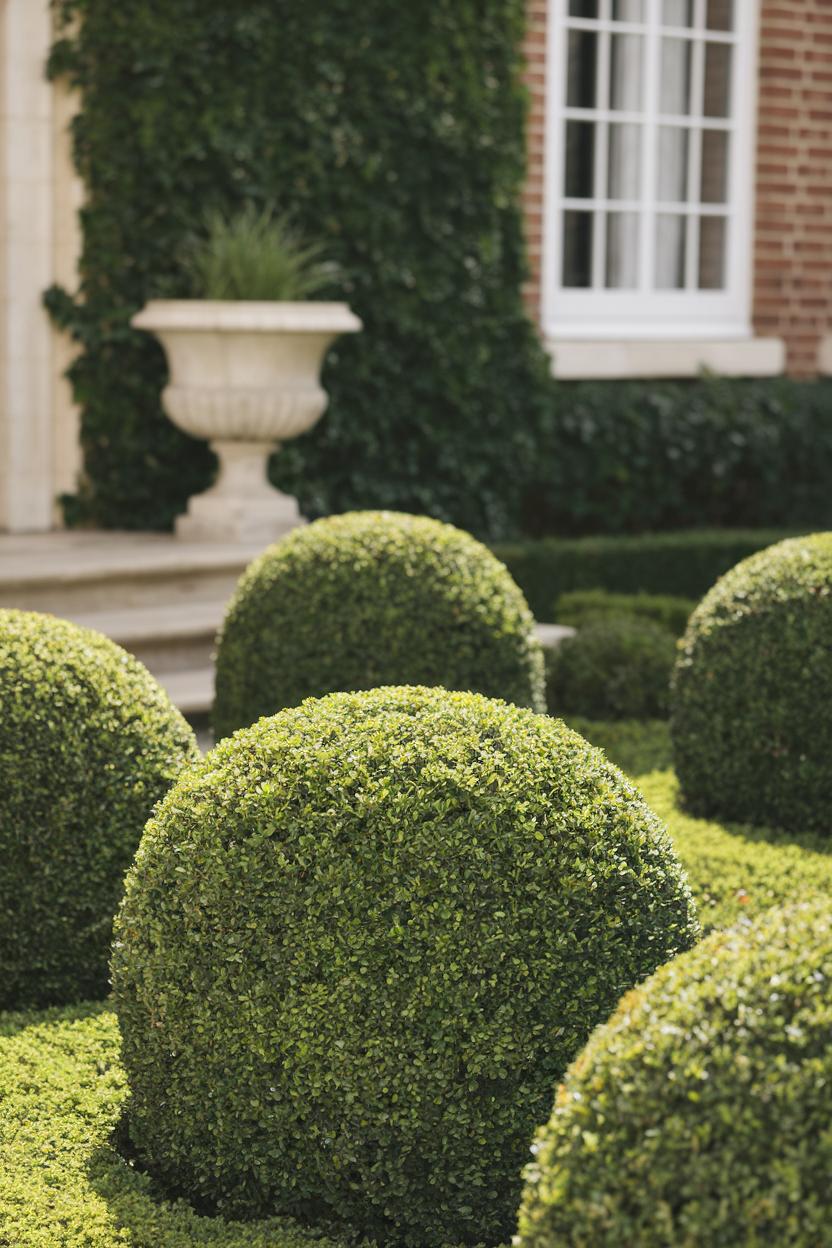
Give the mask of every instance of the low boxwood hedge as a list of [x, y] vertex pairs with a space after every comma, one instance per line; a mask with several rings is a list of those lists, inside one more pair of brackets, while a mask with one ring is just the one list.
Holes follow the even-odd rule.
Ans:
[[156, 681], [139, 662], [102, 635], [46, 614], [0, 609], [0, 1008], [66, 1002], [105, 994], [113, 914], [120, 898], [123, 878], [153, 806], [184, 767], [199, 756], [193, 732]]
[[664, 717], [668, 712], [670, 679], [676, 654], [676, 643], [671, 633], [659, 623], [630, 616], [612, 616], [586, 624], [546, 653], [547, 702], [550, 713], [558, 715], [580, 715], [592, 719], [652, 719]]
[[[120, 1037], [116, 1016], [103, 1005], [84, 1005], [34, 1014], [0, 1015], [0, 1137], [3, 1141], [3, 1162], [0, 1168], [0, 1243], [15, 1248], [346, 1248], [346, 1242], [318, 1228], [307, 1228], [290, 1219], [276, 1217], [253, 1222], [237, 1222], [202, 1215], [182, 1200], [166, 1200], [152, 1178], [119, 1152], [115, 1141], [120, 1137], [128, 1088], [120, 1057]], [[350, 1248], [375, 1248], [369, 1242], [350, 1240]]]
[[505, 564], [524, 593], [536, 618], [544, 621], [550, 618], [555, 600], [568, 591], [601, 589], [617, 593], [644, 593], [680, 596], [698, 601], [722, 574], [744, 558], [793, 534], [794, 530], [740, 530], [705, 529], [670, 532], [575, 538], [548, 537], [493, 545], [494, 554]]
[[602, 589], [570, 591], [559, 596], [552, 609], [551, 618], [561, 624], [577, 627], [602, 619], [624, 616], [650, 620], [665, 627], [677, 637], [684, 633], [689, 617], [697, 605], [695, 600], [666, 594], [650, 594], [642, 592], [632, 594], [614, 593]]
[[298, 530], [270, 548], [246, 570], [229, 605], [218, 641], [214, 726], [218, 738], [311, 696], [397, 684], [442, 685], [449, 689], [472, 690], [544, 711], [545, 703], [542, 650], [533, 635], [533, 619], [522, 594], [507, 571], [486, 547], [461, 530], [428, 518], [389, 512], [355, 512], [322, 520]]
[[662, 829], [630, 783], [560, 721], [474, 694], [406, 688], [314, 698], [223, 741], [173, 789], [145, 830], [116, 925], [112, 973], [131, 1088], [130, 1139], [155, 1174], [192, 1199], [239, 1218], [280, 1211], [320, 1221], [321, 1210], [385, 1244], [430, 1248], [452, 1238], [470, 1243], [511, 1234], [530, 1134], [548, 1109], [552, 1087], [597, 1021], [605, 1018], [622, 991], [695, 939], [698, 929], [687, 886]]
[[598, 1028], [559, 1089], [551, 1119], [539, 1135], [519, 1218], [518, 1248], [685, 1248], [707, 1244], [708, 1248], [828, 1248], [832, 1243], [830, 1176], [832, 1164], [832, 908], [826, 900], [772, 911], [758, 921], [716, 934], [660, 970], [646, 984], [625, 995], [611, 1021]]
[[784, 541], [747, 559], [721, 578], [693, 613], [680, 649], [673, 682], [671, 728], [676, 769], [687, 804], [694, 813], [800, 830], [814, 829], [832, 834], [832, 532]]

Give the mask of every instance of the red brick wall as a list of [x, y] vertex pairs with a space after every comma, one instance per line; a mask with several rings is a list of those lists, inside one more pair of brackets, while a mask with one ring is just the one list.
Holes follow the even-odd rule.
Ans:
[[[761, 0], [760, 90], [755, 249], [754, 320], [757, 334], [784, 338], [787, 346], [787, 371], [798, 377], [816, 372], [818, 344], [824, 333], [832, 332], [832, 0]], [[524, 292], [531, 316], [539, 322], [541, 289], [547, 0], [528, 0], [528, 26], [525, 44], [526, 80], [530, 98], [528, 134], [528, 173], [524, 199], [530, 275]]]
[[832, 0], [762, 0], [761, 19], [759, 129], [757, 160], [757, 208], [755, 258], [754, 320], [757, 333], [784, 338], [787, 346], [787, 371], [796, 376], [810, 376], [816, 371], [818, 343], [825, 332], [832, 332]]

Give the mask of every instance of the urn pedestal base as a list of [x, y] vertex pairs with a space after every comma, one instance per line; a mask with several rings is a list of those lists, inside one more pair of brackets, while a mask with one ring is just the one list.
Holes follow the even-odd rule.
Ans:
[[268, 545], [306, 522], [301, 515], [296, 500], [274, 489], [267, 480], [267, 467], [270, 454], [279, 448], [273, 443], [213, 440], [210, 444], [220, 460], [218, 479], [210, 489], [190, 499], [186, 513], [177, 519], [175, 529], [177, 538], [189, 541]]

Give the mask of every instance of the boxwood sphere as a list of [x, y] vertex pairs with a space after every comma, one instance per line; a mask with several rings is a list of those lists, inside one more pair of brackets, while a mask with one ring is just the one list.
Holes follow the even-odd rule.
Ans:
[[327, 1215], [388, 1245], [499, 1242], [511, 1235], [531, 1133], [550, 1105], [552, 1087], [593, 1026], [607, 1015], [622, 992], [693, 940], [698, 932], [690, 891], [666, 835], [635, 789], [593, 748], [558, 721], [478, 695], [425, 688], [383, 689], [308, 700], [222, 742], [175, 786], [149, 823], [128, 880], [114, 940], [113, 980], [131, 1089], [130, 1131], [134, 1146], [150, 1170], [174, 1189], [229, 1216], [252, 1217], [278, 1212], [319, 1221]]
[[0, 1007], [59, 1003], [106, 994], [112, 919], [120, 898], [123, 878], [151, 810], [186, 763], [199, 757], [193, 732], [142, 664], [102, 635], [49, 615], [0, 609], [0, 967]]
[[786, 540], [743, 561], [719, 580], [692, 615], [673, 677], [671, 728], [676, 766], [684, 798], [694, 813], [800, 830], [832, 831], [832, 533]]
[[550, 1122], [539, 1134], [520, 1215], [520, 1248], [665, 1248], [669, 1245], [735, 1248], [790, 1244], [791, 1248], [828, 1248], [832, 1243], [832, 975], [832, 910], [827, 899], [768, 913], [755, 924], [713, 935], [623, 998], [615, 1017], [596, 1031], [559, 1090]]
[[487, 548], [466, 533], [432, 519], [391, 512], [356, 512], [324, 519], [296, 531], [264, 553], [246, 570], [230, 603], [218, 642], [214, 725], [218, 738], [310, 696], [397, 684], [418, 684], [476, 691], [543, 711], [545, 706], [542, 650], [533, 635], [534, 621], [523, 596], [506, 569]]
[[566, 638], [546, 655], [547, 697], [550, 711], [555, 714], [576, 714], [598, 719], [641, 719], [666, 717], [668, 712], [669, 688], [676, 652], [676, 642], [669, 630], [654, 621], [621, 615], [587, 622], [574, 636]]

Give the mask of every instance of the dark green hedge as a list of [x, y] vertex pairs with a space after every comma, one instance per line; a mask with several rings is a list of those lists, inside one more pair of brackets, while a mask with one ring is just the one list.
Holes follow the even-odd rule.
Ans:
[[676, 654], [676, 641], [668, 629], [653, 620], [628, 616], [591, 620], [546, 653], [546, 687], [548, 710], [555, 715], [577, 715], [596, 720], [662, 719], [668, 712], [670, 680]]
[[211, 456], [165, 421], [158, 402], [165, 368], [160, 348], [127, 324], [146, 298], [177, 293], [182, 243], [209, 206], [228, 206], [249, 198], [287, 211], [310, 238], [322, 241], [343, 277], [321, 296], [347, 299], [364, 322], [365, 332], [334, 347], [324, 375], [332, 406], [316, 431], [276, 461], [280, 482], [299, 494], [306, 514], [375, 506], [433, 514], [489, 535], [515, 529], [535, 438], [535, 392], [541, 393], [546, 364], [522, 308], [523, 247], [518, 198], [523, 176], [523, 96], [518, 71], [524, 0], [439, 0], [407, 6], [387, 0], [252, 0], [241, 6], [222, 0], [57, 0], [60, 13], [82, 18], [79, 36], [58, 42], [52, 73], [65, 73], [84, 90], [84, 108], [76, 124], [76, 156], [86, 187], [81, 301], [53, 290], [49, 306], [84, 344], [72, 376], [83, 407], [83, 435], [88, 481], [70, 513], [117, 527], [165, 526], [211, 474]]
[[55, 0], [60, 16], [82, 18], [79, 35], [58, 40], [51, 67], [81, 87], [85, 104], [75, 127], [77, 162], [86, 186], [81, 298], [52, 289], [47, 305], [83, 346], [71, 373], [80, 403], [87, 477], [80, 495], [67, 501], [67, 516], [113, 527], [165, 527], [212, 475], [212, 458], [205, 446], [181, 435], [162, 415], [158, 398], [166, 371], [161, 350], [127, 323], [147, 298], [179, 294], [181, 246], [208, 208], [269, 201], [292, 216], [341, 266], [342, 278], [324, 296], [347, 299], [365, 322], [365, 333], [335, 345], [324, 372], [332, 406], [318, 427], [275, 460], [276, 480], [298, 496], [307, 516], [372, 507], [431, 513], [491, 539], [519, 534], [612, 532], [727, 524], [816, 528], [832, 523], [832, 383], [702, 381], [684, 383], [554, 383], [519, 298], [524, 268], [519, 195], [524, 176], [524, 101], [517, 58], [524, 24], [524, 0], [442, 0], [406, 5], [390, 0], [253, 0], [238, 6], [223, 0]]
[[830, 1177], [832, 1170], [832, 990], [832, 910], [827, 899], [772, 911], [757, 921], [714, 936], [659, 970], [647, 983], [625, 996], [610, 1021], [597, 1030], [558, 1091], [551, 1119], [541, 1131], [520, 1214], [517, 1248], [775, 1248], [831, 1248]]
[[661, 625], [677, 637], [684, 633], [689, 617], [696, 605], [696, 600], [670, 595], [639, 592], [631, 594], [614, 593], [601, 589], [575, 590], [559, 595], [552, 607], [551, 618], [561, 624], [580, 628], [589, 622], [623, 616], [648, 620]]
[[[101, 1005], [83, 1005], [36, 1014], [0, 1014], [0, 1136], [4, 1140], [3, 1163], [0, 1167], [0, 1243], [11, 1248], [186, 1248], [346, 1248], [348, 1242], [280, 1216], [252, 1222], [236, 1222], [202, 1215], [184, 1201], [166, 1199], [152, 1179], [118, 1151], [114, 1141], [122, 1137], [123, 1112], [128, 1090], [121, 1059], [117, 1017]], [[349, 1248], [377, 1248], [372, 1244], [349, 1239]]]
[[548, 1110], [553, 1086], [594, 1025], [606, 1017], [622, 991], [697, 938], [699, 928], [686, 882], [661, 826], [623, 775], [558, 720], [475, 694], [422, 688], [390, 688], [309, 700], [226, 739], [182, 779], [148, 824], [116, 925], [112, 975], [131, 1089], [130, 1136], [153, 1172], [229, 1216], [259, 1216], [278, 1209], [300, 1217], [322, 1209], [389, 1247], [434, 1248], [450, 1238], [471, 1244], [510, 1236], [532, 1131]]
[[723, 573], [751, 554], [790, 535], [782, 530], [704, 530], [672, 533], [597, 537], [574, 539], [549, 538], [497, 544], [493, 547], [524, 593], [537, 620], [550, 620], [556, 599], [565, 592], [581, 589], [602, 589], [619, 593], [648, 593], [700, 599]]

